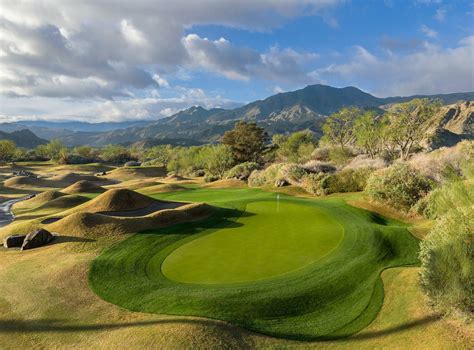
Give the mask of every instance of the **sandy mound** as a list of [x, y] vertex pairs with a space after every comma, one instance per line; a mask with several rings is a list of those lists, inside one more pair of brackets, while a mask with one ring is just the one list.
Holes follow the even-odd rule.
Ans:
[[45, 180], [26, 176], [17, 176], [12, 178], [8, 179], [4, 182], [4, 186], [7, 187], [21, 188], [42, 187], [55, 187], [55, 184]]
[[14, 208], [16, 209], [25, 208], [32, 208], [38, 206], [56, 199], [60, 197], [64, 196], [64, 194], [58, 191], [54, 190], [49, 190], [51, 191], [46, 191], [39, 194], [34, 197], [27, 200], [21, 201], [14, 204]]
[[186, 190], [186, 188], [182, 186], [175, 184], [158, 184], [160, 185], [151, 186], [147, 186], [143, 188], [139, 189], [139, 192], [146, 194], [160, 193], [171, 192], [177, 191]]
[[76, 182], [68, 187], [62, 190], [62, 192], [70, 194], [81, 193], [100, 193], [105, 191], [105, 189], [99, 186], [94, 183], [87, 180], [81, 180]]
[[222, 179], [224, 180], [219, 180], [202, 186], [202, 187], [209, 188], [244, 188], [248, 187], [247, 183], [244, 181], [236, 179]]
[[127, 168], [121, 167], [123, 168], [118, 168], [110, 172], [107, 176], [107, 178], [124, 181], [131, 180], [139, 178], [156, 177], [162, 177], [166, 176], [166, 169], [163, 167], [147, 167], [131, 168]]
[[77, 195], [64, 195], [60, 197], [47, 202], [36, 208], [35, 210], [41, 210], [49, 208], [63, 209], [66, 210], [82, 204], [90, 200], [88, 198]]
[[136, 218], [122, 217], [114, 217], [96, 213], [75, 213], [46, 226], [48, 230], [65, 235], [80, 236], [97, 236], [121, 234], [133, 233], [145, 230], [164, 227], [179, 223], [200, 220], [210, 215], [213, 211], [212, 207], [203, 203], [187, 204], [175, 209], [165, 209], [146, 216]]
[[182, 176], [173, 174], [174, 175], [167, 176], [164, 180], [169, 182], [178, 181], [185, 181], [190, 179], [183, 177]]
[[82, 211], [95, 213], [100, 212], [120, 211], [141, 209], [149, 206], [156, 202], [155, 200], [142, 194], [126, 189], [110, 189], [90, 201], [80, 208], [77, 208]]
[[105, 181], [101, 178], [97, 177], [93, 175], [78, 174], [76, 173], [69, 172], [62, 174], [53, 176], [48, 180], [60, 183], [72, 184], [82, 180], [86, 180], [92, 182], [98, 182]]
[[137, 179], [125, 181], [120, 183], [108, 186], [108, 188], [124, 188], [132, 190], [136, 190], [147, 187], [151, 186], [155, 186], [163, 183], [159, 182], [152, 178], [148, 179], [146, 178], [140, 178], [142, 179]]

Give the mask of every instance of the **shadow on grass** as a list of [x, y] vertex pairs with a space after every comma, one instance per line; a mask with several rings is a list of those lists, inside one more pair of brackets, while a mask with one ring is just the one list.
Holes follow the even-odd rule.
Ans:
[[55, 237], [51, 244], [67, 243], [74, 242], [94, 242], [97, 240], [82, 237], [68, 236], [60, 235]]
[[440, 315], [432, 315], [420, 319], [409, 322], [404, 323], [397, 326], [387, 328], [376, 331], [363, 331], [347, 339], [356, 341], [357, 340], [364, 340], [382, 337], [412, 329], [430, 324], [440, 319]]

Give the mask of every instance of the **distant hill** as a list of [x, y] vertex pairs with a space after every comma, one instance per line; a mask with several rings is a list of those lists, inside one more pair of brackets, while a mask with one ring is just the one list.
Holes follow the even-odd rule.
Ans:
[[[416, 97], [438, 98], [445, 104], [452, 104], [461, 100], [474, 101], [474, 92], [459, 93], [436, 95], [378, 98], [355, 87], [336, 88], [319, 84], [308, 86], [299, 90], [276, 94], [263, 100], [259, 100], [231, 110], [216, 108], [208, 110], [198, 106], [192, 107], [179, 112], [172, 116], [143, 124], [139, 123], [128, 127], [107, 131], [80, 130], [63, 132], [60, 138], [70, 146], [81, 144], [87, 144], [95, 146], [101, 146], [112, 143], [119, 143], [129, 145], [142, 140], [157, 140], [154, 142], [175, 142], [182, 145], [186, 144], [212, 142], [216, 141], [239, 120], [255, 121], [270, 134], [279, 133], [288, 133], [304, 129], [310, 129], [317, 135], [321, 135], [321, 126], [327, 116], [347, 106], [354, 106], [362, 108], [378, 109], [387, 105], [406, 101]], [[45, 130], [41, 130], [41, 136], [48, 134]], [[40, 124], [44, 129], [47, 124]]]
[[14, 131], [10, 133], [0, 131], [0, 140], [10, 140], [15, 142], [16, 146], [30, 149], [42, 144], [47, 144], [45, 143], [49, 142], [36, 136], [34, 133], [27, 129], [22, 130]]

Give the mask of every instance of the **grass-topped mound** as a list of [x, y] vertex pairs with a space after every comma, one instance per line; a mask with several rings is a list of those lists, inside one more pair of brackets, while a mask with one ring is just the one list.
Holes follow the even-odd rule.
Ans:
[[15, 176], [4, 181], [4, 187], [21, 188], [39, 188], [56, 187], [56, 184], [50, 181], [43, 179], [36, 178], [28, 176]]
[[213, 208], [203, 203], [196, 203], [184, 205], [174, 209], [168, 209], [160, 210], [144, 216], [134, 217], [123, 217], [111, 216], [99, 213], [81, 212], [71, 214], [55, 222], [45, 226], [50, 230], [62, 234], [83, 237], [94, 237], [108, 235], [129, 234], [144, 230], [155, 229], [186, 222], [196, 221], [205, 218], [213, 212]]
[[92, 175], [88, 175], [75, 173], [71, 172], [68, 172], [61, 174], [50, 177], [49, 180], [54, 182], [68, 184], [73, 184], [77, 182], [82, 180], [86, 180], [92, 182], [103, 182], [106, 180], [105, 179]]
[[14, 209], [30, 209], [41, 205], [45, 203], [49, 202], [65, 195], [65, 194], [59, 191], [54, 190], [50, 190], [38, 194], [31, 198], [27, 200], [21, 201], [14, 204]]
[[408, 231], [405, 224], [348, 205], [339, 198], [313, 199], [297, 198], [281, 194], [278, 202], [276, 194], [252, 189], [194, 189], [156, 195], [163, 200], [207, 202], [219, 208], [211, 217], [197, 222], [146, 231], [135, 235], [107, 250], [93, 262], [89, 276], [92, 289], [105, 300], [134, 311], [178, 315], [191, 315], [223, 320], [258, 332], [280, 337], [297, 339], [336, 338], [348, 336], [361, 330], [374, 320], [383, 302], [383, 287], [380, 277], [381, 271], [391, 267], [416, 264], [418, 242]]
[[179, 191], [186, 190], [186, 189], [187, 188], [177, 184], [160, 184], [156, 185], [148, 186], [138, 189], [140, 193], [149, 194], [162, 193]]
[[83, 193], [101, 193], [105, 191], [105, 189], [98, 185], [94, 183], [87, 180], [80, 180], [62, 190], [62, 192], [70, 194]]
[[122, 211], [142, 209], [151, 205], [157, 202], [156, 200], [152, 198], [131, 190], [125, 189], [110, 189], [91, 200], [83, 206], [77, 209], [84, 212], [103, 212]]
[[132, 180], [137, 178], [158, 177], [162, 177], [166, 176], [166, 168], [162, 167], [122, 167], [113, 170], [106, 176], [111, 179], [123, 181]]

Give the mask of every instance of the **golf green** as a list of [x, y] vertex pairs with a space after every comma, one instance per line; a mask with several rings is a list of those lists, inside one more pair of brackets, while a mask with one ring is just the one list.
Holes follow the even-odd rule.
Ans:
[[[245, 213], [235, 221], [235, 225], [204, 236], [183, 245], [168, 255], [161, 266], [161, 270], [166, 277], [179, 282], [194, 283], [226, 283], [245, 282], [272, 277], [292, 271], [313, 262], [327, 254], [337, 246], [343, 237], [343, 228], [334, 220], [315, 207], [301, 205], [287, 200], [259, 201], [247, 204]], [[151, 259], [149, 263], [156, 266], [155, 259]]]
[[207, 317], [227, 321], [254, 331], [285, 338], [308, 340], [345, 337], [358, 332], [374, 320], [383, 302], [383, 287], [380, 274], [384, 269], [397, 266], [417, 264], [418, 240], [409, 233], [407, 225], [349, 205], [342, 198], [306, 199], [281, 194], [278, 208], [277, 194], [253, 189], [207, 189], [191, 188], [183, 191], [156, 195], [152, 197], [169, 200], [206, 202], [216, 207], [215, 213], [208, 219], [135, 234], [105, 251], [93, 261], [89, 276], [90, 286], [102, 299], [134, 311], [175, 315]]

